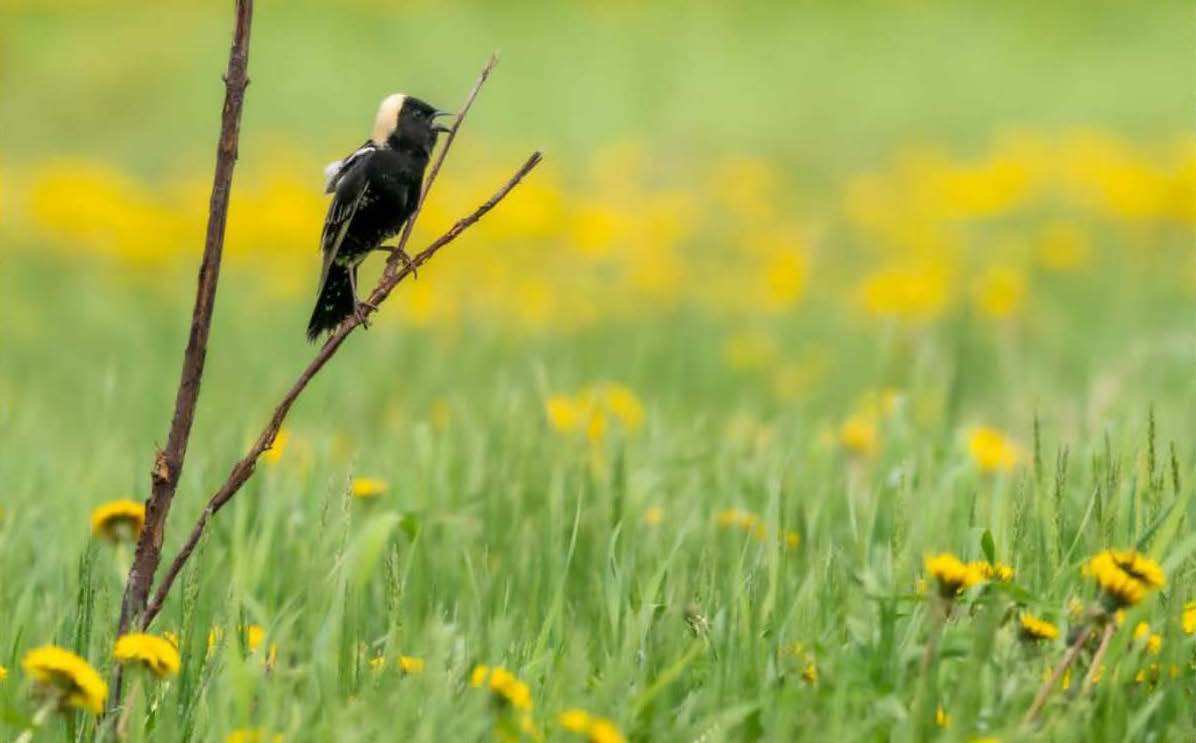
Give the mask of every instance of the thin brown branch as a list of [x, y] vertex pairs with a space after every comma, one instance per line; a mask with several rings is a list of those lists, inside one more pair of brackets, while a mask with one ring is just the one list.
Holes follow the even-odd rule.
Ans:
[[203, 253], [198, 275], [196, 297], [173, 415], [165, 448], [157, 453], [151, 473], [152, 490], [146, 505], [146, 517], [128, 577], [122, 601], [118, 634], [125, 632], [144, 608], [161, 555], [165, 524], [183, 467], [201, 384], [221, 263], [232, 177], [236, 160], [244, 93], [248, 84], [247, 69], [253, 0], [236, 0], [235, 27], [224, 81], [226, 87]]
[[[276, 406], [266, 426], [248, 452], [233, 468], [225, 482], [211, 498], [162, 578], [153, 597], [142, 616], [141, 627], [147, 627], [161, 610], [172, 586], [205, 532], [212, 517], [231, 500], [253, 474], [259, 457], [270, 448], [292, 406], [310, 382], [336, 353], [347, 338], [362, 322], [352, 315], [328, 339]], [[387, 266], [364, 308], [363, 319], [386, 299], [397, 285], [490, 211], [542, 161], [542, 154], [536, 150], [494, 195], [407, 262], [402, 261], [397, 251], [388, 259]], [[467, 97], [425, 182], [421, 206], [455, 138], [456, 134], [479, 91], [497, 62], [497, 55], [492, 55]], [[419, 214], [418, 206], [400, 239], [399, 248], [403, 247], [409, 238], [411, 225]]]
[[1023, 726], [1031, 724], [1035, 719], [1045, 704], [1051, 692], [1067, 670], [1072, 664], [1091, 635], [1095, 625], [1089, 623], [1080, 633], [1069, 647], [1064, 656], [1048, 678], [1040, 688], [1031, 706], [1020, 722]]
[[1085, 676], [1079, 692], [1081, 696], [1086, 695], [1099, 677], [1104, 658], [1116, 628], [1116, 622], [1110, 620], [1104, 628], [1098, 648], [1094, 655], [1089, 668]]

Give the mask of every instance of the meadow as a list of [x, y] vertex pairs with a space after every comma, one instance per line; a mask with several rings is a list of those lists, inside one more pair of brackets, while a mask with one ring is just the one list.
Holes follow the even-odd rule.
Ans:
[[[0, 0], [0, 245], [0, 607], [0, 727], [38, 740], [285, 741], [922, 741], [1180, 741], [1196, 739], [1196, 539], [1190, 527], [1196, 478], [1192, 316], [1196, 287], [1196, 143], [1178, 61], [1190, 52], [1190, 8], [1183, 2], [970, 5], [922, 2], [684, 4], [260, 2], [226, 256], [197, 422], [167, 537], [168, 557], [314, 350], [302, 339], [319, 265], [322, 167], [363, 141], [381, 95], [405, 89], [446, 108], [458, 103], [491, 48], [504, 51], [414, 232], [417, 249], [490, 194], [535, 146], [547, 161], [491, 215], [400, 286], [369, 331], [356, 333], [301, 400], [253, 480], [217, 520], [151, 630], [176, 650], [162, 669], [129, 668], [119, 729], [98, 730], [87, 697], [31, 727], [48, 691], [34, 649], [50, 644], [72, 651], [107, 679], [116, 661], [116, 617], [152, 459], [169, 423], [205, 222], [232, 5], [178, 1], [133, 10], [104, 2]], [[1058, 668], [1056, 688], [1028, 721], [1036, 695]]]

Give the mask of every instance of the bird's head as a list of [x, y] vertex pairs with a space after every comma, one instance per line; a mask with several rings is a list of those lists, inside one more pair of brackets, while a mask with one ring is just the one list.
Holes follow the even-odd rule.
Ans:
[[394, 94], [387, 97], [381, 102], [375, 121], [372, 140], [377, 146], [388, 146], [394, 149], [409, 149], [430, 153], [435, 146], [437, 134], [448, 131], [446, 126], [435, 123], [436, 118], [452, 114], [440, 110], [417, 98], [400, 94]]

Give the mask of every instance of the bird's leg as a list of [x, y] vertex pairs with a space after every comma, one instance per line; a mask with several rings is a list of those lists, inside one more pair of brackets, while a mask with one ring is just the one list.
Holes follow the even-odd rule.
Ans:
[[363, 310], [363, 307], [368, 307], [376, 311], [377, 307], [369, 303], [358, 300], [356, 280], [357, 267], [354, 266], [349, 270], [351, 290], [354, 305], [353, 316], [364, 329], [369, 330], [368, 314]]
[[376, 249], [387, 252], [393, 256], [397, 256], [402, 263], [409, 269], [413, 277], [417, 279], [418, 275], [417, 267], [410, 255], [406, 253], [402, 247], [398, 246], [393, 246], [381, 245]]

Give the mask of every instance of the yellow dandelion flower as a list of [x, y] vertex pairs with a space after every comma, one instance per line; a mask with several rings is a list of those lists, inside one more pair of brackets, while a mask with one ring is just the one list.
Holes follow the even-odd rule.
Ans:
[[877, 426], [871, 418], [855, 415], [845, 420], [839, 429], [838, 440], [843, 449], [850, 454], [861, 457], [871, 457], [878, 451], [878, 437]]
[[399, 656], [398, 663], [401, 671], [406, 674], [411, 675], [419, 674], [423, 672], [426, 664], [422, 658], [407, 656]]
[[532, 701], [529, 687], [508, 670], [503, 667], [495, 667], [490, 677], [490, 689], [497, 695], [508, 702], [517, 709], [528, 710], [532, 709]]
[[177, 647], [168, 640], [151, 634], [143, 633], [132, 633], [121, 636], [115, 643], [114, 656], [117, 661], [123, 664], [139, 663], [148, 669], [156, 676], [163, 679], [177, 675], [180, 667], [180, 657]]
[[145, 519], [145, 504], [129, 500], [117, 500], [100, 505], [91, 514], [91, 528], [93, 535], [114, 543], [136, 541], [144, 525]]
[[8, 671], [6, 667], [0, 665], [0, 681], [4, 681], [8, 675]]
[[1054, 624], [1028, 613], [1022, 613], [1019, 618], [1021, 630], [1020, 634], [1023, 639], [1030, 640], [1055, 640], [1059, 634], [1058, 627]]
[[663, 509], [657, 506], [652, 506], [645, 510], [643, 517], [643, 523], [648, 526], [657, 526], [663, 522], [664, 514]]
[[985, 474], [1012, 470], [1019, 460], [1019, 451], [1016, 445], [999, 430], [985, 426], [977, 426], [971, 430], [968, 440], [969, 452], [978, 469]]
[[290, 437], [289, 431], [285, 427], [279, 429], [270, 447], [263, 452], [262, 456], [263, 460], [269, 464], [275, 464], [280, 461], [287, 447]]
[[952, 721], [950, 715], [946, 713], [944, 709], [940, 706], [936, 708], [935, 717], [936, 725], [943, 729], [950, 727]]
[[1109, 599], [1119, 608], [1136, 604], [1150, 591], [1165, 586], [1165, 575], [1157, 562], [1132, 550], [1104, 550], [1090, 559], [1084, 566], [1084, 572], [1094, 578]]
[[1026, 291], [1026, 281], [1023, 273], [1010, 267], [992, 267], [980, 277], [975, 290], [975, 302], [978, 308], [983, 314], [996, 319], [1006, 318], [1017, 314], [1023, 305]]
[[1008, 582], [1012, 580], [1015, 575], [1015, 570], [1010, 566], [999, 561], [991, 563], [984, 561], [979, 561], [969, 564], [979, 571], [985, 580], [1003, 582]]
[[592, 743], [625, 743], [626, 739], [613, 721], [603, 718], [595, 718], [591, 722], [587, 732], [588, 740]]
[[389, 488], [388, 484], [385, 480], [374, 478], [355, 478], [351, 480], [350, 489], [350, 493], [352, 497], [361, 500], [368, 500], [386, 494]]
[[1150, 655], [1157, 655], [1161, 650], [1163, 639], [1159, 634], [1151, 632], [1151, 626], [1146, 622], [1141, 622], [1134, 628], [1133, 637], [1134, 640], [1144, 640], [1143, 646]]
[[284, 737], [280, 734], [273, 734], [269, 733], [262, 728], [247, 729], [234, 729], [225, 739], [225, 743], [282, 743]]
[[645, 416], [642, 402], [630, 388], [618, 383], [606, 383], [600, 387], [601, 400], [607, 410], [616, 418], [627, 433], [636, 433], [642, 428]]
[[576, 708], [570, 708], [560, 713], [557, 719], [560, 725], [568, 731], [585, 736], [589, 743], [625, 743], [626, 739], [613, 721], [605, 718], [593, 715], [582, 709]]
[[1187, 635], [1196, 634], [1196, 601], [1190, 601], [1185, 604], [1182, 615], [1182, 626], [1183, 632]]
[[800, 545], [801, 538], [799, 533], [793, 530], [787, 530], [784, 534], [785, 547], [789, 550], [796, 550]]
[[33, 679], [40, 695], [58, 699], [60, 707], [77, 707], [100, 715], [106, 700], [108, 691], [107, 684], [87, 661], [74, 653], [57, 646], [47, 645], [33, 650], [26, 654], [22, 662], [25, 673]]
[[486, 665], [476, 665], [470, 674], [469, 683], [471, 687], [478, 688], [482, 687], [485, 683], [491, 669]]
[[607, 419], [606, 414], [602, 409], [592, 406], [588, 410], [588, 417], [585, 428], [586, 437], [590, 442], [595, 443], [601, 440], [604, 436], [607, 429]]
[[585, 733], [589, 726], [590, 722], [590, 717], [589, 713], [582, 709], [576, 708], [571, 708], [561, 712], [558, 716], [558, 721], [566, 730], [576, 733]]
[[924, 561], [926, 571], [938, 581], [941, 596], [949, 599], [954, 597], [964, 590], [980, 583], [984, 580], [983, 574], [972, 564], [966, 564], [950, 553], [943, 553], [938, 555], [926, 557]]
[[548, 422], [551, 428], [558, 433], [565, 434], [571, 433], [580, 429], [584, 413], [582, 407], [570, 396], [558, 394], [549, 396], [545, 403], [545, 410]]

